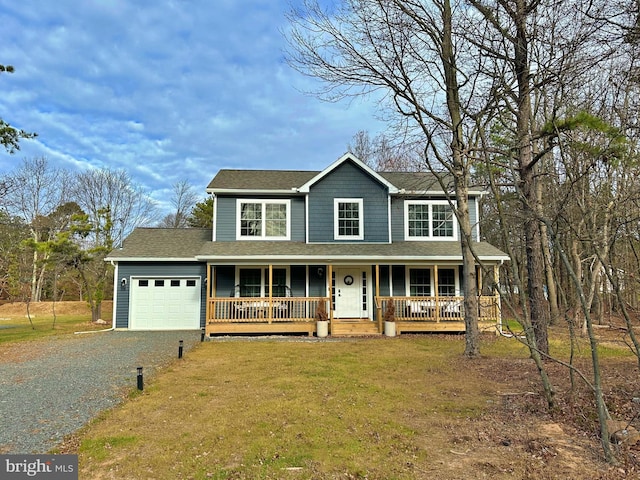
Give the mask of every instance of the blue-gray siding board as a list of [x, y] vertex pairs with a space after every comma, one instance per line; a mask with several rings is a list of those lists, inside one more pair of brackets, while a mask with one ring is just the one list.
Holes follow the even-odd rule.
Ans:
[[309, 224], [309, 242], [334, 242], [334, 198], [362, 198], [364, 211], [364, 242], [389, 242], [388, 213], [388, 190], [385, 185], [378, 182], [352, 162], [345, 162], [316, 183], [311, 187], [308, 198]]

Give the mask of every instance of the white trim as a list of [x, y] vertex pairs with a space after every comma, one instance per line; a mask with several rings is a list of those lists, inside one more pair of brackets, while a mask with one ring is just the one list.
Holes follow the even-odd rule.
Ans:
[[[279, 241], [285, 241], [290, 240], [291, 232], [291, 199], [264, 199], [238, 198], [236, 201], [236, 240], [241, 241], [254, 241], [258, 240]], [[274, 237], [274, 236], [266, 236], [266, 204], [284, 204], [286, 207], [286, 232], [285, 236]], [[242, 236], [241, 233], [242, 204], [261, 204], [262, 221], [261, 234], [260, 236]]]
[[[364, 203], [363, 198], [334, 198], [334, 240], [364, 240]], [[352, 203], [358, 204], [358, 235], [339, 235], [339, 203]]]
[[211, 193], [213, 205], [212, 220], [212, 241], [215, 242], [217, 237], [216, 233], [217, 221], [217, 202], [216, 195]]
[[307, 193], [304, 198], [305, 198], [305, 214], [304, 218], [305, 224], [305, 243], [309, 244], [309, 194]]
[[187, 257], [106, 257], [103, 261], [124, 262], [190, 262], [199, 261], [197, 255], [193, 256]]
[[[453, 235], [449, 237], [437, 236], [433, 236], [433, 205], [446, 205], [452, 208], [448, 200], [404, 200], [404, 233], [405, 241], [457, 241], [458, 239], [459, 226], [455, 214], [451, 211], [453, 226]], [[409, 214], [408, 210], [410, 205], [428, 205], [429, 221], [429, 236], [409, 236]]]
[[265, 194], [272, 195], [290, 195], [298, 193], [295, 188], [289, 189], [251, 189], [229, 188], [208, 188], [205, 192], [212, 194], [235, 194], [240, 195], [257, 194], [261, 195]]
[[[329, 254], [321, 255], [309, 255], [299, 256], [262, 254], [264, 255], [245, 255], [233, 257], [228, 256], [206, 255], [195, 257], [199, 261], [205, 261], [216, 262], [222, 264], [241, 264], [244, 262], [249, 262], [264, 261], [270, 263], [274, 263], [274, 261], [289, 262], [289, 264], [303, 264], [309, 261], [327, 264], [332, 262], [341, 261], [358, 260], [358, 262], [367, 262], [402, 265], [406, 262], [462, 262], [462, 255], [400, 256], [378, 255], [373, 256], [367, 255], [333, 255]], [[511, 260], [506, 256], [479, 256], [480, 260], [488, 262], [498, 262]]]
[[114, 272], [113, 289], [114, 287], [112, 314], [112, 328], [115, 328], [116, 324], [116, 319], [118, 300], [118, 287], [120, 282], [119, 275], [119, 264], [116, 262], [114, 262]]
[[393, 243], [392, 232], [392, 206], [391, 197], [389, 194], [387, 197], [388, 203], [387, 201], [388, 218], [387, 216], [388, 224], [388, 243]]
[[480, 236], [480, 216], [479, 201], [482, 197], [475, 197], [474, 199], [476, 214], [476, 221], [475, 225], [476, 231], [476, 238], [475, 240], [479, 242], [481, 237]]

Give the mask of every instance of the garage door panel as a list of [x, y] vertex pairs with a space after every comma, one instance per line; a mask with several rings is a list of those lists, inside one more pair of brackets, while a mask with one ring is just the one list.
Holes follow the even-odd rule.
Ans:
[[139, 278], [132, 281], [130, 316], [130, 328], [140, 330], [163, 330], [200, 329], [200, 313], [201, 295], [199, 278], [183, 278]]

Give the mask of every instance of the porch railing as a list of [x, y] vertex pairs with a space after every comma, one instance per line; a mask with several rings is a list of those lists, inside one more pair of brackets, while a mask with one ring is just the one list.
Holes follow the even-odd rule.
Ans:
[[[395, 309], [395, 321], [432, 321], [436, 322], [459, 321], [464, 320], [464, 297], [446, 296], [437, 296], [435, 297], [376, 297], [376, 305], [378, 318], [383, 318], [389, 302], [393, 302]], [[478, 319], [482, 321], [498, 321], [500, 317], [499, 296], [479, 296]]]
[[208, 299], [208, 323], [241, 322], [239, 323], [274, 322], [314, 322], [316, 311], [320, 302], [325, 302], [325, 311], [328, 311], [328, 298], [324, 297], [217, 297]]

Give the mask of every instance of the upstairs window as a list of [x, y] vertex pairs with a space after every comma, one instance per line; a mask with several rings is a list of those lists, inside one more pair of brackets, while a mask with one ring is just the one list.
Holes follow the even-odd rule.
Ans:
[[360, 240], [364, 239], [363, 217], [363, 199], [334, 199], [334, 238], [337, 240]]
[[264, 239], [273, 240], [288, 240], [290, 229], [290, 200], [237, 200], [237, 239], [256, 240]]
[[457, 229], [452, 208], [447, 201], [431, 201], [422, 200], [418, 201], [405, 201], [405, 240], [457, 240]]

